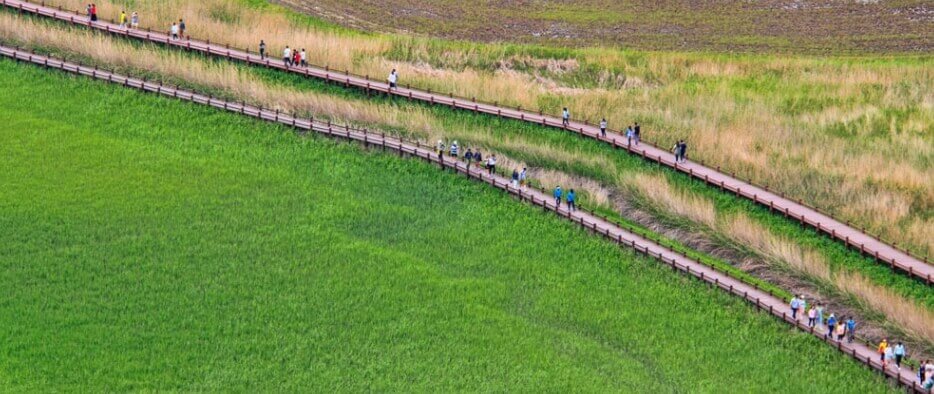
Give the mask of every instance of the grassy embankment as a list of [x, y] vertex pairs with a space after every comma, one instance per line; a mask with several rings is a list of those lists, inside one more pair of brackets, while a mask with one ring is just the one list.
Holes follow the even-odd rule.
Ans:
[[[522, 147], [535, 146], [552, 148], [557, 145], [564, 145], [562, 149], [572, 148], [564, 157], [599, 157], [583, 166], [578, 163], [550, 163], [551, 167], [589, 176], [604, 182], [612, 182], [621, 175], [619, 169], [637, 168], [634, 175], [645, 169], [644, 164], [640, 169], [638, 160], [622, 157], [598, 145], [583, 149], [573, 143], [566, 145], [567, 136], [514, 122], [490, 121], [486, 118], [440, 109], [424, 109], [415, 104], [415, 111], [397, 111], [395, 106], [368, 106], [365, 111], [358, 111], [359, 101], [349, 108], [347, 103], [334, 104], [333, 95], [343, 98], [361, 98], [360, 94], [276, 73], [253, 70], [262, 78], [276, 83], [280, 91], [252, 80], [245, 82], [240, 70], [229, 66], [205, 65], [174, 56], [167, 59], [162, 55], [137, 56], [132, 48], [123, 47], [113, 48], [108, 43], [80, 44], [71, 41], [73, 34], [57, 35], [57, 45], [66, 48], [94, 48], [88, 52], [105, 59], [105, 64], [118, 63], [132, 63], [143, 64], [158, 73], [181, 75], [180, 79], [233, 89], [235, 98], [241, 98], [245, 94], [254, 98], [260, 94], [259, 102], [268, 105], [284, 104], [295, 109], [296, 102], [305, 105], [314, 100], [315, 111], [343, 114], [353, 119], [385, 122], [386, 118], [410, 120], [414, 118], [418, 121], [417, 126], [431, 130], [432, 126], [445, 129], [458, 126], [461, 133], [477, 129], [490, 134], [478, 139], [476, 133], [464, 135], [465, 139], [482, 141], [487, 143], [531, 136], [537, 140], [520, 142], [511, 146], [493, 145], [499, 150], [532, 162], [553, 161], [556, 149], [531, 154]], [[899, 299], [899, 295], [920, 298], [923, 302], [930, 293], [910, 280], [889, 274], [886, 270], [843, 250], [843, 256], [848, 256], [850, 260], [833, 260], [835, 268], [844, 267], [851, 268], [852, 261], [863, 260], [855, 265], [868, 272], [873, 282], [859, 288], [846, 287], [847, 283], [852, 282], [852, 275], [827, 275], [827, 261], [814, 261], [814, 257], [799, 253], [788, 254], [785, 250], [764, 247], [759, 248], [781, 259], [808, 257], [807, 261], [795, 262], [817, 266], [818, 270], [807, 267], [803, 269], [792, 264], [793, 269], [812, 275], [817, 271], [819, 279], [828, 289], [856, 297], [856, 301], [865, 303], [871, 311], [876, 311], [886, 317], [894, 317], [898, 326], [906, 327], [917, 335], [925, 336], [923, 327], [929, 327], [923, 312], [919, 313], [908, 303]], [[296, 85], [314, 90], [325, 90], [331, 95], [327, 97], [312, 96], [310, 101], [308, 93], [298, 93], [291, 90]], [[747, 230], [742, 236], [758, 233], [744, 220], [738, 221], [745, 226], [735, 226], [733, 219], [724, 221], [732, 229]], [[731, 211], [736, 211], [733, 199], [727, 198], [719, 209], [729, 217]], [[881, 283], [896, 289], [897, 295], [888, 294], [872, 283]], [[797, 237], [801, 236], [795, 226], [786, 224], [785, 233]], [[646, 182], [643, 178], [642, 187], [657, 188], [653, 182]], [[10, 29], [19, 35], [33, 29]], [[776, 220], [760, 210], [763, 220]], [[834, 247], [833, 241], [823, 240], [830, 248]], [[676, 180], [683, 178], [661, 171]], [[765, 246], [771, 246], [770, 238], [763, 241]], [[809, 239], [821, 239], [813, 234], [808, 234]], [[223, 68], [225, 72], [216, 72], [215, 67]], [[665, 180], [652, 177], [652, 181]], [[686, 204], [669, 204], [674, 207]], [[621, 164], [614, 162], [623, 159]], [[217, 91], [221, 94], [231, 92]], [[444, 119], [440, 124], [437, 119]], [[708, 191], [713, 196], [719, 195]], [[713, 212], [712, 208], [704, 209]]]
[[430, 390], [536, 388], [647, 391], [696, 390], [887, 391], [880, 378], [837, 352], [722, 293], [675, 274], [493, 190], [421, 163], [318, 138], [300, 139], [284, 128], [209, 109], [1, 60], [0, 69], [1, 160], [0, 241], [7, 246], [0, 255], [5, 295], [0, 311], [4, 319], [0, 384], [10, 390], [172, 390], [251, 389]]

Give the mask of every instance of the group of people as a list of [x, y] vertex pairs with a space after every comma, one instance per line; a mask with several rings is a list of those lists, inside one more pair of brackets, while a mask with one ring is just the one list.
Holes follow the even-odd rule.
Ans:
[[918, 375], [919, 383], [923, 389], [930, 392], [934, 391], [934, 360], [926, 360], [920, 364], [918, 370]]
[[137, 12], [133, 12], [128, 21], [126, 12], [122, 10], [119, 17], [119, 25], [125, 28], [129, 27], [135, 29], [139, 27], [139, 16]]
[[[472, 163], [483, 164], [488, 171], [489, 175], [493, 175], [496, 171], [497, 159], [495, 154], [490, 156], [484, 161], [482, 152], [478, 149], [475, 151], [470, 148], [468, 148], [464, 154], [464, 159], [469, 167]], [[460, 155], [460, 148], [459, 144], [455, 139], [447, 148], [443, 140], [438, 140], [436, 148], [439, 160], [443, 157], [446, 151], [451, 157], [457, 159]], [[524, 186], [525, 173], [525, 169], [522, 170], [522, 183]], [[518, 181], [520, 179], [516, 178], [514, 180]]]
[[173, 39], [177, 40], [185, 37], [186, 24], [185, 24], [184, 20], [180, 18], [178, 22], [173, 22], [170, 28], [170, 34]]
[[675, 157], [675, 163], [682, 163], [686, 161], [687, 149], [687, 143], [682, 139], [677, 142], [672, 148], [673, 153]]
[[555, 203], [556, 207], [560, 207], [563, 196], [564, 197], [569, 211], [576, 211], [576, 194], [574, 189], [569, 189], [565, 194], [560, 186], [556, 186], [556, 187], [553, 191], [553, 196], [555, 199]]
[[[300, 51], [291, 49], [288, 45], [283, 51], [283, 61], [287, 67], [296, 66], [307, 67], [307, 54], [305, 49], [303, 47]], [[265, 43], [261, 40], [260, 49], [261, 57], [265, 59]]]

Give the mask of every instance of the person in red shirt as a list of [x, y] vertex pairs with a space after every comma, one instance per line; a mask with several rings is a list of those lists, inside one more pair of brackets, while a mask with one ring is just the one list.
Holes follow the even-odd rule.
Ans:
[[300, 53], [298, 51], [294, 51], [293, 53], [293, 57], [292, 64], [295, 65], [300, 65], [301, 59]]

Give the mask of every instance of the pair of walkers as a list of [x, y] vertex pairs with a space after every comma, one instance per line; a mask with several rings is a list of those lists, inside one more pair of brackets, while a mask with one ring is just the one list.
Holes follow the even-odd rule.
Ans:
[[[283, 51], [283, 61], [287, 67], [298, 66], [307, 67], [307, 53], [303, 47], [300, 51], [294, 50], [287, 45]], [[262, 57], [265, 57], [265, 49], [262, 49], [261, 54]], [[261, 48], [265, 48], [265, 43], [261, 41]]]
[[86, 12], [90, 21], [94, 22], [98, 20], [98, 10], [96, 4], [92, 3], [88, 3], [86, 7]]
[[576, 211], [576, 194], [574, 189], [570, 189], [566, 194], [560, 186], [556, 186], [553, 192], [553, 197], [555, 198], [555, 202], [556, 208], [561, 206], [562, 197], [565, 199], [569, 211]]
[[930, 393], [934, 390], [934, 360], [927, 360], [919, 365], [918, 374], [919, 383], [923, 389]]
[[180, 18], [178, 22], [173, 22], [170, 28], [170, 34], [173, 39], [177, 40], [185, 37], [186, 25], [183, 19]]
[[635, 125], [629, 125], [626, 130], [625, 135], [627, 139], [627, 144], [631, 146], [635, 141], [635, 145], [638, 146], [641, 137], [641, 128], [639, 124], [635, 122]]
[[128, 22], [126, 11], [122, 10], [119, 17], [119, 25], [122, 27], [127, 28], [127, 27], [135, 29], [139, 27], [139, 17], [138, 13], [134, 11], [130, 17]]
[[672, 150], [674, 154], [676, 163], [682, 163], [686, 161], [687, 149], [688, 147], [686, 142], [682, 139], [680, 140], [673, 146]]
[[527, 176], [527, 170], [524, 166], [520, 172], [516, 169], [512, 172], [512, 176], [511, 176], [513, 188], [524, 188], [526, 184]]

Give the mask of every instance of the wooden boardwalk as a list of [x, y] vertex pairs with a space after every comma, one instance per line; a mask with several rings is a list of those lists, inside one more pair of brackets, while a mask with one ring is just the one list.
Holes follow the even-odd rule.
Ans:
[[205, 95], [106, 71], [7, 47], [0, 46], [0, 55], [42, 66], [86, 76], [140, 90], [214, 107], [223, 110], [293, 127], [300, 133], [315, 133], [358, 142], [368, 146], [396, 152], [401, 156], [415, 157], [498, 188], [520, 200], [538, 206], [624, 247], [631, 247], [637, 252], [651, 257], [676, 270], [744, 299], [761, 311], [766, 312], [844, 352], [869, 367], [879, 371], [902, 386], [922, 392], [910, 367], [900, 371], [893, 368], [883, 368], [873, 347], [857, 341], [851, 344], [825, 340], [822, 329], [810, 329], [800, 315], [798, 321], [791, 318], [785, 301], [757, 287], [633, 233], [597, 215], [583, 210], [570, 211], [554, 201], [553, 197], [543, 190], [513, 187], [509, 179], [449, 157], [439, 156], [432, 148], [384, 135], [344, 126], [294, 116], [258, 107], [216, 99]]
[[882, 240], [805, 204], [800, 200], [796, 201], [766, 187], [729, 175], [718, 167], [714, 169], [698, 162], [675, 163], [672, 153], [646, 142], [631, 147], [619, 132], [610, 130], [602, 137], [598, 126], [573, 120], [566, 128], [559, 117], [467, 99], [405, 87], [390, 88], [388, 83], [349, 73], [316, 66], [302, 67], [289, 67], [278, 57], [262, 59], [259, 54], [217, 43], [192, 39], [173, 40], [167, 33], [121, 27], [112, 21], [101, 20], [93, 22], [78, 13], [20, 0], [0, 0], [2, 5], [37, 15], [86, 26], [115, 34], [136, 38], [291, 72], [363, 89], [369, 92], [378, 92], [439, 105], [509, 118], [562, 129], [610, 144], [617, 148], [680, 171], [721, 189], [749, 199], [824, 233], [869, 256], [897, 270], [925, 281], [929, 285], [934, 285], [934, 265], [929, 264], [927, 258], [919, 258]]

